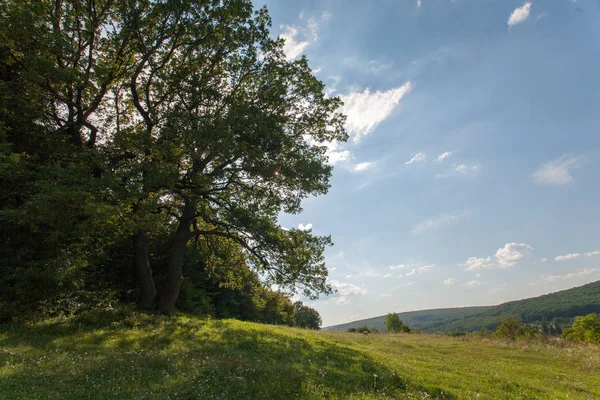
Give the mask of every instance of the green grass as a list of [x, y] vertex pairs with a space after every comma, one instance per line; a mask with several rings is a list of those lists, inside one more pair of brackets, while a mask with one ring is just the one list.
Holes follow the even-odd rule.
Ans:
[[600, 398], [600, 348], [584, 345], [553, 345], [541, 343], [508, 343], [476, 338], [453, 338], [430, 335], [365, 335], [336, 332], [318, 332], [225, 320], [205, 320], [182, 316], [170, 319], [140, 314], [124, 315], [116, 312], [91, 315], [84, 318], [50, 321], [32, 325], [6, 325], [0, 328], [0, 399], [289, 399], [373, 399], [398, 398], [429, 399], [480, 398], [484, 399], [577, 398], [587, 399]]

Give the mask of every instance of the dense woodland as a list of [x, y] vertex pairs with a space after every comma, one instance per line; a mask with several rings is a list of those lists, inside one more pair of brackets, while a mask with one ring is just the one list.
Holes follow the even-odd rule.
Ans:
[[136, 303], [140, 308], [172, 315], [176, 308], [210, 315], [292, 325], [300, 320], [321, 323], [315, 311], [300, 304], [293, 305], [286, 295], [299, 291], [310, 298], [330, 291], [322, 252], [332, 239], [313, 235], [310, 230], [286, 229], [277, 223], [280, 213], [299, 213], [305, 197], [327, 193], [331, 171], [326, 155], [326, 142], [347, 140], [339, 99], [325, 96], [323, 84], [313, 76], [305, 58], [288, 62], [282, 50], [283, 41], [271, 39], [269, 14], [245, 0], [205, 1], [178, 0], [170, 1], [131, 0], [5, 1], [0, 4], [0, 223], [2, 247], [0, 262], [0, 318], [2, 322], [78, 312], [89, 308], [114, 306], [116, 302]]

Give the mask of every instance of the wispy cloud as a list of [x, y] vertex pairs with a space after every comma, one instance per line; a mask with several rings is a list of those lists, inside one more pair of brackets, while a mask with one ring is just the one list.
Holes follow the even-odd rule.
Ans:
[[365, 162], [356, 164], [352, 167], [352, 171], [357, 172], [365, 171], [371, 168], [374, 164], [374, 162]]
[[462, 286], [469, 287], [475, 287], [480, 285], [480, 282], [476, 280], [472, 280], [468, 282], [462, 285]]
[[585, 268], [575, 272], [562, 275], [542, 275], [542, 279], [548, 282], [551, 282], [559, 280], [564, 280], [589, 275], [599, 271], [597, 268]]
[[453, 285], [457, 283], [458, 281], [458, 279], [454, 278], [448, 278], [450, 279], [446, 279], [444, 282], [445, 285]]
[[600, 255], [600, 251], [591, 251], [593, 252], [587, 252], [583, 254], [586, 256], [593, 256]]
[[516, 8], [510, 15], [507, 23], [509, 27], [509, 29], [513, 26], [524, 22], [529, 16], [532, 3], [527, 1], [523, 6]]
[[514, 265], [526, 257], [528, 253], [534, 250], [532, 246], [524, 243], [518, 243], [513, 242], [509, 243], [506, 243], [504, 247], [499, 248], [496, 252], [493, 259], [491, 257], [483, 258], [471, 257], [466, 260], [465, 264], [461, 265], [468, 267], [464, 270], [471, 271], [482, 269], [506, 268]]
[[409, 165], [426, 161], [427, 158], [425, 153], [420, 152], [416, 154], [411, 158], [411, 159], [406, 162], [405, 161], [405, 165]]
[[436, 158], [436, 162], [440, 163], [441, 162], [446, 159], [452, 155], [452, 152], [448, 151], [441, 154]]
[[570, 170], [581, 166], [582, 159], [579, 157], [575, 157], [571, 155], [564, 155], [543, 165], [535, 172], [531, 175], [534, 181], [540, 184], [549, 184], [562, 185], [570, 183], [573, 179]]
[[435, 264], [430, 264], [432, 265], [426, 265], [418, 267], [413, 269], [409, 272], [404, 275], [406, 276], [414, 276], [425, 272], [429, 270], [434, 267], [435, 267]]
[[471, 210], [465, 209], [465, 210], [442, 214], [425, 220], [421, 222], [414, 226], [412, 232], [419, 234], [429, 230], [437, 230], [446, 227], [450, 226], [462, 219], [469, 218], [472, 214]]
[[569, 253], [571, 254], [562, 255], [555, 257], [555, 261], [565, 261], [575, 259], [580, 257], [582, 255], [578, 253]]
[[345, 103], [340, 111], [347, 115], [346, 128], [355, 143], [359, 142], [363, 137], [371, 133], [379, 123], [387, 119], [403, 97], [411, 91], [412, 86], [409, 81], [403, 85], [383, 92], [379, 91], [372, 93], [368, 88], [361, 92], [354, 92], [340, 96], [341, 100]]
[[540, 263], [544, 263], [549, 261], [547, 257], [545, 257], [541, 259], [540, 262]]
[[[280, 38], [284, 39], [284, 43], [283, 50], [287, 60], [293, 60], [297, 58], [312, 44], [318, 41], [319, 37], [319, 24], [315, 18], [309, 18], [304, 25], [281, 25]], [[326, 21], [331, 18], [331, 14], [326, 11], [321, 16], [321, 20]], [[298, 20], [303, 20], [305, 16], [301, 13]]]
[[336, 280], [332, 280], [328, 282], [336, 292], [330, 296], [337, 297], [337, 304], [348, 304], [352, 298], [363, 296], [368, 293], [367, 289], [358, 286], [350, 283], [344, 282], [340, 282]]
[[481, 168], [479, 165], [471, 164], [457, 164], [459, 165], [454, 164], [451, 170], [436, 175], [436, 178], [448, 178], [459, 175], [464, 177], [473, 178], [479, 175]]

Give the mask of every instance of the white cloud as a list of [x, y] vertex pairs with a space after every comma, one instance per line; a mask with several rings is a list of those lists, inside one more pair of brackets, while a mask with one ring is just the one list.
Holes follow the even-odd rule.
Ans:
[[420, 9], [422, 5], [422, 1], [421, 0], [417, 0], [417, 8]]
[[412, 231], [414, 233], [422, 233], [428, 230], [435, 230], [452, 225], [462, 219], [470, 217], [473, 213], [467, 209], [466, 210], [458, 211], [450, 213], [445, 213], [435, 217], [429, 218], [415, 225]]
[[541, 259], [540, 262], [541, 263], [549, 262], [548, 261], [548, 259], [549, 258], [545, 257]]
[[313, 225], [310, 223], [309, 223], [305, 225], [301, 223], [298, 225], [298, 229], [303, 231], [310, 230], [312, 229]]
[[386, 274], [382, 276], [385, 278], [387, 278], [392, 276], [392, 274]]
[[497, 250], [496, 254], [496, 258], [498, 263], [501, 267], [507, 267], [511, 266], [515, 264], [525, 257], [529, 252], [533, 251], [533, 247], [529, 245], [524, 243], [519, 244], [512, 242], [514, 243], [506, 243], [504, 247]]
[[521, 23], [525, 21], [529, 16], [532, 3], [527, 1], [523, 6], [516, 8], [511, 14], [508, 20], [508, 24], [509, 28], [513, 26]]
[[453, 285], [457, 283], [459, 281], [455, 278], [450, 278], [444, 281], [445, 286], [446, 285]]
[[494, 260], [490, 257], [484, 258], [470, 257], [462, 266], [468, 267], [464, 270], [471, 271], [482, 269], [506, 268], [514, 265], [526, 257], [528, 253], [534, 250], [532, 246], [524, 243], [517, 244], [519, 243], [511, 242], [513, 243], [506, 243], [504, 247], [499, 248], [494, 255]]
[[458, 165], [455, 164], [452, 169], [444, 173], [438, 174], [437, 173], [436, 178], [448, 178], [457, 175], [461, 175], [469, 178], [473, 178], [477, 176], [481, 169], [479, 165], [460, 164]]
[[412, 265], [400, 264], [398, 265], [389, 266], [389, 269], [392, 270], [396, 270], [406, 268], [407, 266], [411, 266]]
[[452, 155], [452, 152], [448, 151], [441, 154], [436, 158], [436, 162], [441, 162]]
[[542, 276], [543, 280], [548, 281], [546, 282], [551, 282], [559, 280], [562, 280], [589, 275], [594, 273], [599, 270], [596, 268], [584, 268], [584, 269], [576, 271], [577, 272], [570, 273], [563, 275], [544, 275]]
[[562, 255], [555, 257], [555, 261], [565, 261], [575, 259], [581, 256], [581, 254], [577, 253], [569, 253], [571, 254]]
[[323, 11], [323, 13], [321, 15], [321, 19], [326, 21], [331, 19], [332, 15], [331, 13], [327, 11]]
[[339, 97], [344, 103], [341, 112], [347, 115], [346, 128], [350, 135], [352, 135], [354, 143], [359, 142], [362, 137], [367, 135], [373, 131], [378, 124], [388, 118], [391, 113], [401, 100], [412, 88], [411, 83], [409, 81], [402, 86], [383, 92], [378, 91], [372, 94], [368, 88], [361, 92], [353, 92]]
[[365, 162], [356, 164], [352, 167], [352, 171], [357, 172], [365, 171], [373, 166], [375, 164], [372, 162]]
[[[284, 39], [284, 43], [283, 50], [287, 60], [291, 61], [297, 58], [305, 51], [307, 47], [316, 42], [319, 38], [319, 26], [317, 22], [314, 18], [309, 18], [305, 27], [294, 25], [281, 25], [280, 38]], [[325, 11], [320, 18], [324, 21], [328, 20], [331, 16], [331, 14]], [[301, 21], [304, 17], [302, 12], [298, 17]]]
[[476, 280], [472, 280], [462, 285], [462, 286], [469, 287], [474, 287], [480, 285], [480, 282]]
[[416, 154], [408, 161], [404, 163], [406, 164], [404, 165], [410, 165], [415, 163], [422, 162], [426, 161], [426, 154], [421, 152], [420, 152]]
[[536, 18], [536, 21], [538, 21], [543, 18], [547, 17], [550, 14], [547, 12], [543, 12], [539, 14], [538, 14]]
[[365, 295], [369, 292], [365, 289], [350, 283], [344, 282], [340, 282], [336, 280], [332, 280], [328, 282], [336, 292], [332, 296], [337, 298], [337, 304], [348, 304], [352, 298], [361, 296]]
[[471, 177], [476, 175], [478, 172], [480, 168], [478, 165], [473, 165], [461, 164], [456, 167], [455, 171], [460, 174]]
[[466, 263], [462, 265], [468, 267], [464, 270], [470, 271], [474, 271], [474, 270], [494, 268], [494, 264], [492, 262], [491, 257], [483, 258], [471, 257], [466, 260]]
[[380, 295], [376, 298], [379, 299], [392, 296], [392, 294], [390, 293], [385, 293]]
[[311, 43], [305, 40], [303, 41], [299, 39], [300, 34], [298, 28], [294, 26], [285, 25], [281, 27], [283, 31], [280, 33], [280, 37], [285, 40], [283, 50], [288, 60], [292, 60], [300, 56], [304, 51]]
[[564, 155], [543, 165], [535, 172], [533, 173], [532, 177], [534, 181], [540, 184], [549, 184], [562, 185], [570, 183], [573, 179], [569, 170], [581, 166], [581, 158], [568, 155]]
[[427, 271], [435, 266], [435, 264], [430, 264], [432, 265], [427, 265], [419, 267], [413, 269], [409, 272], [404, 275], [406, 276], [414, 276], [422, 273]]
[[593, 252], [587, 252], [583, 254], [586, 256], [591, 256], [600, 255], [600, 251], [591, 251]]

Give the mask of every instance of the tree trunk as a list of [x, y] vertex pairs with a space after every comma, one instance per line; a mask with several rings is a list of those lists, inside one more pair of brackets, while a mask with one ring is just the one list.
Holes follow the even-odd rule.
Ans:
[[145, 231], [141, 230], [134, 235], [133, 240], [135, 264], [135, 270], [137, 282], [140, 289], [140, 294], [138, 302], [138, 307], [141, 309], [148, 310], [153, 308], [156, 298], [157, 293], [150, 265], [147, 236]]
[[166, 315], [172, 315], [175, 311], [175, 306], [178, 299], [181, 285], [183, 264], [186, 246], [191, 236], [190, 229], [190, 225], [194, 217], [194, 208], [191, 204], [186, 204], [182, 215], [179, 220], [179, 224], [175, 233], [172, 239], [167, 268], [167, 279], [164, 287], [161, 291], [159, 308], [161, 312]]

